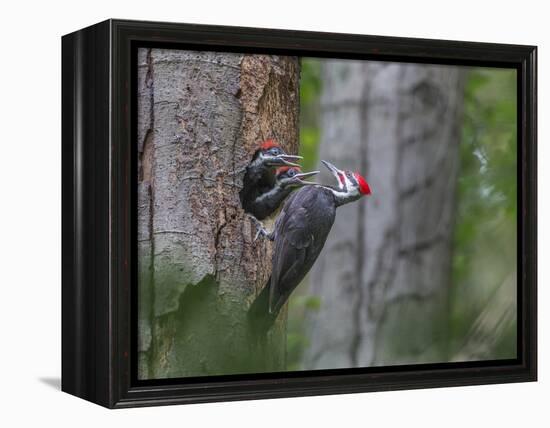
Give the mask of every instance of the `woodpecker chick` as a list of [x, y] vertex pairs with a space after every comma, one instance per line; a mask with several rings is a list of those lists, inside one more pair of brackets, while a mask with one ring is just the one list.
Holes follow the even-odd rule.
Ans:
[[243, 181], [243, 188], [240, 193], [241, 204], [246, 212], [256, 216], [256, 206], [255, 201], [263, 194], [270, 192], [276, 186], [275, 172], [276, 168], [283, 166], [292, 167], [299, 167], [299, 165], [291, 162], [302, 158], [299, 156], [286, 154], [279, 145], [279, 144], [272, 140], [267, 140], [261, 144], [254, 154], [253, 159], [247, 167]]
[[318, 183], [305, 181], [305, 179], [314, 176], [321, 171], [315, 171], [302, 173], [299, 167], [291, 167], [285, 166], [277, 169], [275, 175], [275, 185], [270, 189], [264, 193], [262, 193], [255, 199], [251, 205], [253, 208], [253, 214], [256, 219], [262, 220], [269, 216], [276, 211], [287, 196], [294, 190], [300, 187], [308, 185], [313, 185]]

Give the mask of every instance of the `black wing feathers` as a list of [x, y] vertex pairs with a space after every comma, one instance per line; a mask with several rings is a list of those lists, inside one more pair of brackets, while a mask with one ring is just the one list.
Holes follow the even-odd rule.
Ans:
[[317, 187], [307, 187], [295, 192], [287, 201], [275, 225], [275, 243], [272, 274], [270, 285], [270, 312], [277, 313], [295, 288], [305, 276], [317, 258], [324, 245], [326, 239], [334, 221], [335, 210], [334, 197], [324, 189]]

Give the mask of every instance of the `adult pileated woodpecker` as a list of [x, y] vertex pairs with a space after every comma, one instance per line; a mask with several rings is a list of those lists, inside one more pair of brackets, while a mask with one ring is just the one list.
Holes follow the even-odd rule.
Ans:
[[275, 173], [276, 168], [281, 166], [300, 167], [293, 160], [301, 159], [300, 156], [286, 154], [276, 142], [272, 140], [267, 140], [261, 144], [254, 154], [253, 159], [247, 167], [243, 181], [243, 188], [240, 193], [241, 204], [244, 210], [260, 220], [264, 218], [272, 212], [266, 213], [258, 210], [263, 208], [262, 205], [257, 205], [258, 198], [272, 190], [276, 186]]
[[314, 185], [318, 183], [303, 181], [305, 179], [320, 173], [317, 171], [302, 173], [299, 167], [293, 167], [285, 166], [277, 168], [275, 175], [275, 182], [274, 186], [265, 192], [260, 194], [254, 201], [252, 205], [254, 208], [254, 217], [259, 220], [264, 219], [276, 211], [287, 196], [294, 190], [300, 187], [308, 185]]
[[322, 161], [338, 181], [338, 188], [322, 185], [314, 185], [301, 188], [289, 197], [277, 218], [273, 232], [268, 234], [264, 229], [260, 229], [261, 233], [268, 238], [275, 241], [271, 276], [266, 285], [249, 310], [249, 318], [266, 332], [275, 320], [280, 310], [292, 292], [310, 270], [320, 253], [334, 222], [337, 207], [356, 200], [371, 193], [370, 187], [360, 174], [338, 169], [327, 161]]

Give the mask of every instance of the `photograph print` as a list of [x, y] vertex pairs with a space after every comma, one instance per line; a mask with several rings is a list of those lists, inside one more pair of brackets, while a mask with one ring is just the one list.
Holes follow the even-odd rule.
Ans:
[[219, 376], [507, 360], [517, 359], [517, 122], [517, 69], [344, 59], [139, 47], [135, 56], [137, 224], [137, 377], [138, 381]]

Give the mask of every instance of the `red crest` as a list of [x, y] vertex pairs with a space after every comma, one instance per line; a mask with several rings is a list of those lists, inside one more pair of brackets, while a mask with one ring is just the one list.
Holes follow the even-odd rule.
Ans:
[[301, 169], [298, 167], [283, 166], [276, 169], [276, 175], [282, 174], [283, 173], [289, 170], [289, 169], [293, 169], [297, 171], [298, 173], [301, 172]]
[[260, 149], [263, 150], [268, 150], [274, 147], [279, 147], [279, 144], [273, 140], [272, 139], [268, 139], [270, 140], [267, 140], [262, 143], [261, 142]]
[[370, 195], [371, 191], [370, 187], [367, 182], [360, 174], [356, 172], [354, 175], [359, 184], [359, 190], [361, 194], [366, 195]]

